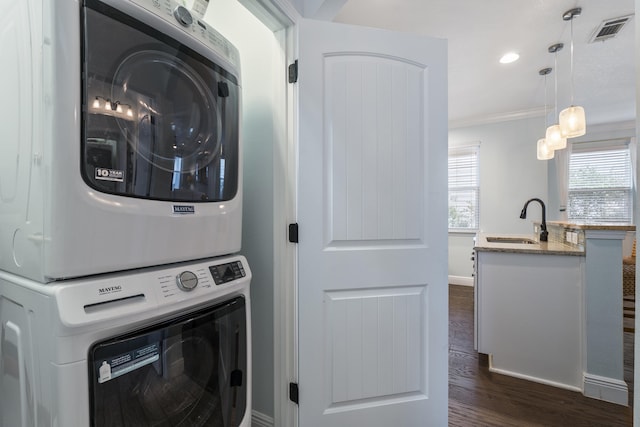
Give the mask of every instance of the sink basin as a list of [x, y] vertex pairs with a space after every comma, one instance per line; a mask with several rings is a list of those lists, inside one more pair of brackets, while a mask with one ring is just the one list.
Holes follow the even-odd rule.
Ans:
[[487, 242], [497, 243], [516, 244], [537, 244], [538, 242], [532, 239], [519, 237], [510, 237], [495, 236], [491, 237], [486, 237]]

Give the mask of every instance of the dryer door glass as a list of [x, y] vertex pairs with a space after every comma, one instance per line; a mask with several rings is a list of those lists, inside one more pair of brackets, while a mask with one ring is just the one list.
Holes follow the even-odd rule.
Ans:
[[238, 426], [245, 416], [247, 397], [247, 353], [246, 310], [244, 297], [239, 297], [217, 307], [133, 333], [94, 344], [89, 351], [89, 371], [91, 402], [91, 426], [182, 426], [186, 427], [209, 426], [229, 427]]
[[215, 63], [165, 35], [96, 1], [90, 1], [83, 9], [84, 46], [83, 51], [83, 118], [82, 171], [85, 182], [96, 190], [120, 195], [160, 200], [200, 202], [230, 201], [235, 195], [238, 187], [238, 164], [239, 89], [236, 77]]

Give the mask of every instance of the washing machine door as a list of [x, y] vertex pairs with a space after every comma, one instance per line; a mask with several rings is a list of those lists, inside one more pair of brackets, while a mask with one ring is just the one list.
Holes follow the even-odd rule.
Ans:
[[94, 344], [89, 352], [91, 407], [91, 425], [96, 427], [107, 426], [182, 426], [186, 427], [209, 426], [231, 427], [240, 425], [245, 415], [247, 398], [247, 344], [245, 299], [238, 297], [220, 305], [188, 316], [164, 322], [156, 326]]
[[119, 195], [158, 200], [195, 202], [217, 202], [231, 200], [238, 190], [239, 104], [240, 91], [236, 75], [215, 62], [214, 53], [206, 57], [164, 34], [98, 1], [86, 0], [83, 9], [83, 103], [82, 172], [85, 182], [95, 190]]

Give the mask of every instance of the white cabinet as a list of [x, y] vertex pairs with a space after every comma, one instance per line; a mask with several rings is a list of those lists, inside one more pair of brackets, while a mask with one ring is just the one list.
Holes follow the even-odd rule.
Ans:
[[574, 255], [541, 254], [476, 250], [476, 327], [477, 351], [490, 355], [490, 367], [492, 371], [577, 391], [582, 391], [584, 365], [583, 354], [584, 335], [583, 284], [585, 257]]

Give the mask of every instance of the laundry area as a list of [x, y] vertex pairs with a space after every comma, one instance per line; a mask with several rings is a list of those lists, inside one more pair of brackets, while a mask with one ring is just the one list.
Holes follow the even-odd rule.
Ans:
[[250, 426], [252, 405], [250, 267], [242, 251], [242, 180], [241, 99], [242, 83], [238, 49], [203, 20], [208, 2], [197, 2], [189, 9], [172, 0], [88, 0], [82, 1], [32, 0], [7, 3], [0, 44], [5, 59], [0, 78], [1, 91], [15, 101], [9, 109], [2, 108], [3, 126], [0, 167], [0, 426]]

